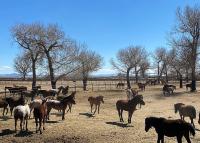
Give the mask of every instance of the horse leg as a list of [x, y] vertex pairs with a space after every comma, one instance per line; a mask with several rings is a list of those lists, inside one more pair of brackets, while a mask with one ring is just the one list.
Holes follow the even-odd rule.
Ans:
[[189, 138], [189, 133], [188, 131], [185, 135], [184, 133], [185, 140], [186, 138], [187, 143], [191, 143], [190, 136]]
[[95, 105], [95, 110], [93, 114], [94, 115], [95, 114], [97, 109], [97, 105]]
[[99, 115], [100, 104], [98, 106], [98, 113]]
[[193, 123], [193, 118], [190, 117], [191, 123], [195, 129], [194, 121]]
[[133, 112], [128, 112], [128, 123], [131, 123], [131, 120]]
[[182, 143], [182, 136], [177, 136], [177, 141], [178, 143]]
[[164, 143], [164, 135], [162, 135], [158, 134], [158, 136], [157, 143], [160, 143], [161, 140], [161, 143]]
[[93, 104], [91, 104], [91, 114], [92, 112]]
[[17, 130], [17, 120], [19, 119], [15, 118], [15, 133]]
[[124, 122], [123, 117], [123, 110], [121, 110], [121, 121]]
[[63, 109], [62, 120], [66, 119], [65, 118], [65, 109]]
[[45, 130], [45, 116], [43, 119], [43, 130]]
[[43, 119], [39, 118], [39, 129], [41, 135], [42, 133], [41, 128], [42, 120]]
[[20, 119], [20, 128], [22, 132], [22, 125], [23, 119]]
[[32, 107], [30, 110], [29, 120], [31, 117], [31, 113], [33, 109]]
[[118, 111], [118, 113], [120, 121], [121, 122], [120, 110], [121, 109], [117, 109]]
[[4, 106], [3, 112], [3, 116], [4, 116], [5, 108]]
[[13, 107], [10, 107], [11, 117], [12, 115]]
[[51, 109], [50, 107], [48, 110], [47, 108], [47, 119], [50, 120], [49, 118]]
[[28, 123], [28, 116], [26, 119], [26, 131], [28, 131], [27, 125]]
[[36, 129], [36, 134], [38, 130], [37, 131], [38, 125], [38, 121], [36, 117], [35, 117]]

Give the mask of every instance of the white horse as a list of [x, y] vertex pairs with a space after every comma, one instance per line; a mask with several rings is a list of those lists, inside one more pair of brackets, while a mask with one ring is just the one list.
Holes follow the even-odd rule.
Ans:
[[[17, 130], [16, 125], [17, 127], [17, 120], [20, 119], [20, 126], [22, 132], [22, 125], [24, 130], [25, 120], [26, 122], [26, 130], [28, 130], [27, 126], [28, 122], [28, 118], [30, 114], [30, 109], [28, 104], [25, 105], [24, 106], [22, 105], [17, 106], [14, 110], [14, 114], [15, 126], [15, 132]], [[23, 126], [22, 124], [23, 122]]]

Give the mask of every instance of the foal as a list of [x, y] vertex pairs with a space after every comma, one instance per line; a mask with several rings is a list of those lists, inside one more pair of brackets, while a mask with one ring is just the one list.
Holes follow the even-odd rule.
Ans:
[[177, 141], [178, 143], [182, 143], [182, 137], [184, 136], [188, 143], [191, 143], [189, 136], [189, 132], [190, 133], [194, 136], [195, 135], [195, 131], [191, 124], [188, 123], [184, 121], [179, 119], [175, 120], [170, 120], [163, 118], [151, 117], [147, 117], [145, 120], [145, 131], [148, 132], [151, 127], [154, 127], [158, 135], [157, 143], [164, 143], [164, 136], [173, 137], [177, 136]]
[[104, 103], [103, 97], [104, 98], [103, 96], [99, 96], [95, 97], [90, 96], [88, 99], [88, 100], [90, 103], [91, 109], [91, 114], [92, 112], [92, 108], [94, 103], [95, 105], [95, 110], [93, 114], [95, 114], [98, 107], [98, 113], [99, 115], [99, 110], [101, 102]]
[[39, 128], [40, 134], [42, 134], [41, 127], [43, 122], [43, 130], [45, 130], [45, 123], [47, 116], [47, 110], [46, 101], [48, 100], [44, 99], [46, 100], [42, 100], [42, 104], [38, 107], [34, 108], [34, 114], [36, 126], [36, 134], [38, 130], [37, 131], [38, 125], [38, 119], [39, 121]]

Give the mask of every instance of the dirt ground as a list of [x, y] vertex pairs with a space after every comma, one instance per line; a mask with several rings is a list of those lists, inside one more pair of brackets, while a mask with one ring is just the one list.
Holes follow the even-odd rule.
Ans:
[[[147, 86], [146, 91], [139, 93], [144, 96], [144, 100], [146, 105], [139, 109], [134, 112], [131, 124], [127, 124], [127, 113], [124, 111], [123, 116], [126, 123], [120, 123], [115, 104], [117, 100], [122, 99], [126, 99], [126, 94], [124, 90], [120, 91], [112, 90], [114, 91], [106, 91], [92, 92], [88, 91], [84, 92], [78, 92], [76, 96], [76, 105], [72, 109], [72, 113], [66, 113], [64, 122], [61, 120], [61, 116], [59, 112], [55, 110], [51, 111], [50, 121], [46, 122], [46, 129], [42, 135], [35, 133], [35, 124], [32, 117], [29, 121], [28, 126], [29, 132], [21, 132], [17, 131], [17, 133], [14, 132], [14, 119], [10, 116], [10, 112], [4, 118], [2, 115], [2, 108], [0, 114], [0, 142], [4, 143], [11, 142], [38, 142], [36, 143], [45, 142], [61, 142], [84, 143], [112, 143], [110, 142], [119, 143], [155, 143], [157, 139], [157, 134], [153, 128], [148, 131], [150, 132], [145, 132], [144, 128], [144, 119], [149, 116], [165, 117], [166, 118], [175, 119], [179, 118], [179, 115], [174, 113], [173, 105], [178, 102], [182, 102], [186, 104], [191, 104], [196, 108], [197, 112], [197, 119], [195, 120], [196, 132], [195, 138], [191, 136], [192, 142], [196, 143], [200, 142], [200, 131], [199, 133], [200, 126], [197, 121], [198, 121], [198, 114], [200, 110], [200, 96], [199, 92], [191, 93], [187, 92], [185, 88], [176, 90], [174, 95], [170, 97], [163, 97], [161, 90], [161, 86]], [[100, 112], [101, 113], [91, 117], [89, 104], [87, 100], [89, 96], [96, 96], [98, 95], [103, 95], [105, 103], [101, 107]], [[176, 138], [171, 138], [165, 137], [165, 143], [176, 143]], [[186, 141], [183, 137], [183, 142], [186, 143]], [[190, 120], [186, 118], [187, 122]], [[19, 131], [19, 122], [18, 124], [18, 129]]]

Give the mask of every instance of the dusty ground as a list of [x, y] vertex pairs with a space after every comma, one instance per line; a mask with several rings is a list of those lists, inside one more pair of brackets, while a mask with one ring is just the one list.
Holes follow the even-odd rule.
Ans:
[[[200, 110], [200, 96], [199, 92], [193, 93], [186, 92], [185, 89], [177, 89], [173, 97], [163, 97], [161, 90], [161, 86], [148, 86], [145, 92], [139, 92], [144, 95], [144, 100], [147, 104], [140, 109], [134, 112], [131, 124], [127, 124], [127, 114], [128, 113], [124, 112], [124, 117], [125, 123], [120, 123], [116, 109], [115, 104], [118, 99], [122, 99], [126, 98], [125, 91], [114, 91], [84, 92], [78, 92], [76, 98], [77, 105], [73, 106], [72, 113], [66, 113], [66, 119], [62, 121], [58, 111], [52, 110], [51, 115], [50, 121], [46, 124], [46, 129], [42, 135], [35, 133], [35, 127], [34, 120], [30, 119], [28, 124], [29, 132], [14, 132], [14, 122], [13, 117], [10, 116], [10, 113], [4, 117], [0, 116], [0, 142], [4, 143], [7, 142], [61, 142], [86, 143], [88, 142], [97, 143], [108, 143], [112, 142], [119, 143], [156, 143], [157, 135], [154, 129], [150, 129], [150, 131], [146, 133], [144, 130], [144, 121], [145, 117], [149, 116], [153, 116], [171, 118], [175, 119], [180, 117], [179, 115], [174, 113], [173, 104], [178, 102], [182, 102], [186, 104], [192, 104], [197, 110], [197, 114]], [[87, 100], [88, 96], [92, 95], [103, 95], [105, 103], [101, 105], [100, 114], [93, 117], [89, 116], [90, 110], [89, 104]], [[196, 136], [191, 138], [194, 143], [200, 142], [200, 133], [198, 130], [200, 127], [198, 124], [196, 118], [195, 123], [197, 129]], [[165, 137], [165, 143], [176, 143], [176, 138], [169, 138]], [[186, 143], [185, 138], [182, 142]]]

